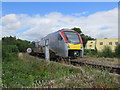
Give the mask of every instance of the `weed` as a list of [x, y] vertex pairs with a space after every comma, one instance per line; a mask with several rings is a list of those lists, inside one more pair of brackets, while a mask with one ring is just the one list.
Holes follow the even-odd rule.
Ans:
[[115, 49], [115, 56], [119, 57], [120, 59], [120, 44], [118, 44]]
[[[38, 84], [34, 82], [37, 81], [39, 81], [43, 83], [45, 83], [48, 78], [51, 79], [58, 79], [64, 76], [67, 76], [74, 73], [78, 73], [80, 71], [75, 70], [73, 67], [71, 68], [66, 67], [62, 65], [58, 65], [55, 63], [54, 62], [47, 65], [46, 62], [39, 61], [36, 59], [32, 59], [25, 57], [27, 58], [21, 59], [16, 56], [17, 57], [12, 56], [12, 55], [11, 53], [11, 57], [7, 58], [4, 59], [3, 64], [3, 74], [2, 78], [3, 82], [3, 87], [9, 87], [13, 88], [20, 87], [34, 87], [36, 85], [37, 88]], [[10, 59], [14, 59], [15, 60], [11, 61], [8, 60], [12, 60]], [[5, 62], [8, 61], [10, 62]]]
[[93, 57], [97, 55], [97, 49], [94, 50], [94, 51], [86, 49], [84, 51], [84, 55], [87, 55]]
[[114, 53], [113, 53], [111, 48], [108, 46], [104, 46], [103, 50], [101, 50], [103, 51], [98, 53], [98, 57], [106, 57], [104, 58], [108, 57], [112, 57], [110, 58], [114, 57]]

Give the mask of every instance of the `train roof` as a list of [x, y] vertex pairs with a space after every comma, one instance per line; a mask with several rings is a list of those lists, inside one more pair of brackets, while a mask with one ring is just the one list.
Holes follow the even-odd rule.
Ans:
[[[66, 29], [62, 29], [49, 34], [44, 37], [42, 37], [44, 38], [50, 35], [57, 33], [61, 31], [65, 31], [63, 30], [68, 31], [73, 31], [75, 30], [64, 28]], [[38, 41], [32, 41], [35, 42], [39, 42], [41, 40], [36, 40]], [[42, 38], [41, 38], [41, 39], [42, 39]]]
[[64, 31], [62, 30], [71, 31], [75, 31], [71, 29], [62, 29], [57, 31]]
[[[64, 31], [73, 31], [75, 30], [69, 29], [65, 28], [67, 29], [62, 29], [55, 32], [51, 33], [50, 34], [54, 34], [58, 32], [66, 30]], [[48, 35], [49, 35], [49, 34], [48, 34]]]

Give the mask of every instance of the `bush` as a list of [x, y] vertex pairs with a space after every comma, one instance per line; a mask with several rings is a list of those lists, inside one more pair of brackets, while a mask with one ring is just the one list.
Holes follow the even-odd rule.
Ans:
[[98, 56], [101, 57], [111, 57], [111, 59], [114, 55], [114, 53], [113, 53], [111, 48], [108, 46], [104, 46], [103, 51], [98, 53]]
[[18, 55], [15, 53], [8, 53], [7, 52], [6, 57], [3, 58], [2, 62], [7, 63], [5, 62], [14, 61], [18, 59]]
[[115, 56], [120, 57], [120, 44], [118, 44], [115, 49]]
[[[11, 53], [16, 53], [16, 56], [19, 51], [16, 45], [5, 45], [3, 46], [2, 47], [2, 55], [3, 59], [9, 57], [11, 55], [13, 54]], [[13, 55], [14, 57], [14, 54]]]
[[97, 53], [97, 49], [93, 50], [84, 49], [84, 55], [95, 56]]
[[18, 48], [19, 52], [26, 52], [26, 50], [28, 47], [29, 42], [24, 40], [18, 39], [16, 41], [16, 45]]
[[15, 53], [13, 52], [18, 53], [19, 51], [16, 45], [5, 45], [3, 46], [2, 47], [2, 53], [4, 54], [6, 52], [11, 53]]
[[2, 48], [2, 56], [3, 60], [1, 61], [5, 62], [14, 61], [18, 58], [18, 53], [19, 51], [16, 45], [4, 45]]
[[[27, 47], [28, 49], [28, 45], [30, 42], [25, 40], [17, 39], [15, 38], [17, 37], [13, 37], [12, 36], [8, 37], [3, 37], [2, 40], [2, 46], [8, 46], [8, 47], [6, 47], [9, 51], [9, 47], [10, 48], [11, 51], [11, 47], [14, 47], [15, 46], [16, 48], [16, 45], [20, 53], [21, 52], [26, 52]], [[10, 47], [9, 46], [7, 45], [10, 45]], [[16, 49], [15, 48], [15, 50], [16, 50]]]
[[84, 49], [84, 55], [88, 55], [91, 51], [87, 49]]

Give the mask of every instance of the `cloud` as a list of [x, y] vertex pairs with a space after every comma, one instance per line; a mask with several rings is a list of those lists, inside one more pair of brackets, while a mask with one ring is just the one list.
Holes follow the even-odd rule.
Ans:
[[[83, 33], [95, 38], [117, 38], [118, 36], [118, 8], [114, 8], [114, 9], [107, 11], [105, 11], [97, 12], [93, 14], [86, 17], [81, 16], [77, 17], [70, 15], [63, 15], [62, 13], [58, 12], [52, 12], [43, 16], [37, 15], [31, 16], [24, 14], [9, 14], [1, 18], [2, 22], [2, 32], [3, 36], [7, 36], [12, 35], [16, 36], [19, 38], [29, 40], [34, 40], [39, 39], [42, 37], [43, 37], [48, 34], [56, 31], [63, 28], [68, 28], [70, 29], [76, 27], [81, 28], [81, 29]], [[85, 14], [85, 12], [82, 13]]]
[[2, 35], [4, 36], [11, 35], [15, 34], [13, 35], [17, 34], [14, 32], [19, 29], [20, 29], [21, 24], [19, 20], [20, 19], [18, 19], [16, 14], [9, 14], [1, 18], [2, 24]]
[[84, 15], [88, 13], [88, 11], [80, 13], [74, 13], [71, 15], [78, 16]]

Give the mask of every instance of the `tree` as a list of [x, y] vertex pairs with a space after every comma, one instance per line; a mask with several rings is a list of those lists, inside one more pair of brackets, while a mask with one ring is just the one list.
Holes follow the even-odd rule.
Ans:
[[16, 43], [16, 37], [15, 37], [9, 36], [11, 37], [3, 37], [2, 40], [2, 45], [15, 45]]
[[79, 33], [80, 35], [82, 32], [80, 28], [73, 27], [75, 28], [73, 28], [71, 29]]
[[[28, 45], [30, 42], [25, 40], [17, 39], [15, 38], [17, 37], [13, 37], [12, 36], [8, 37], [3, 37], [2, 40], [2, 45], [6, 47], [4, 48], [10, 47], [8, 46], [13, 45], [14, 48], [16, 46], [18, 48], [19, 52], [26, 52], [26, 48], [27, 50]], [[12, 49], [11, 47], [10, 49]]]

